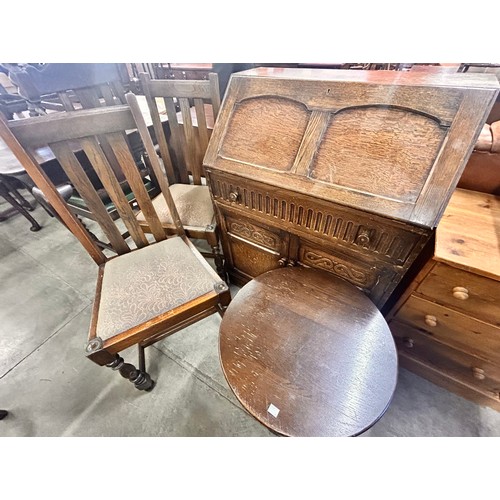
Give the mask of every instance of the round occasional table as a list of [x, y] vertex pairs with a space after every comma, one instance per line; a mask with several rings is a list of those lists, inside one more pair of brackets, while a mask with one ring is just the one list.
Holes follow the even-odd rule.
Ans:
[[246, 284], [231, 302], [223, 318], [220, 329], [220, 358], [226, 380], [240, 402], [254, 417], [277, 434], [288, 436], [354, 436], [364, 432], [380, 419], [390, 404], [396, 385], [398, 368], [395, 344], [387, 323], [375, 305], [358, 289], [346, 281], [324, 271], [299, 267], [271, 270]]

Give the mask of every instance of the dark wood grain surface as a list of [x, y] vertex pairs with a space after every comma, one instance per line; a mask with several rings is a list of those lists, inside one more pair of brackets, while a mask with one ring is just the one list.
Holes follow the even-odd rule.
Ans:
[[261, 275], [243, 287], [228, 308], [222, 322], [220, 332], [220, 356], [225, 377], [238, 399], [253, 416], [277, 433], [288, 436], [348, 436], [360, 434], [373, 425], [386, 411], [395, 389], [397, 377], [397, 358], [394, 342], [386, 322], [373, 303], [354, 286], [345, 281], [318, 270], [295, 267], [273, 270]]
[[293, 191], [387, 217], [431, 228], [435, 227], [457, 182], [498, 93], [498, 83], [493, 76], [478, 79], [474, 76], [458, 75], [403, 74], [399, 72], [314, 70], [265, 68], [233, 74], [204, 161], [205, 167], [237, 175], [249, 180], [256, 179], [278, 188], [285, 186]]

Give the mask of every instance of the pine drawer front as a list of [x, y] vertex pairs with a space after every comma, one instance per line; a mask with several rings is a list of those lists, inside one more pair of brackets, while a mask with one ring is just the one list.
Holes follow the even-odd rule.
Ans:
[[500, 329], [489, 324], [470, 317], [466, 315], [416, 296], [412, 294], [395, 316], [396, 320], [403, 322], [418, 329], [424, 330], [437, 339], [450, 345], [495, 362], [500, 361]]
[[500, 401], [500, 363], [492, 363], [483, 359], [453, 348], [416, 329], [397, 321], [391, 321], [390, 326], [399, 351], [430, 365], [448, 375], [489, 394]]
[[435, 300], [445, 305], [500, 328], [500, 282], [440, 263], [438, 262], [416, 290], [420, 294]]

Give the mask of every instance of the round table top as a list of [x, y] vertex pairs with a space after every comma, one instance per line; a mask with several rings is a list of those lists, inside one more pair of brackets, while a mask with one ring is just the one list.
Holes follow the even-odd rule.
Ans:
[[10, 175], [25, 171], [22, 166], [14, 155], [3, 140], [4, 139], [0, 138], [0, 174]]
[[255, 418], [277, 433], [288, 436], [354, 436], [366, 431], [384, 414], [392, 398], [396, 385], [398, 368], [395, 344], [387, 323], [375, 305], [356, 287], [344, 280], [324, 271], [299, 267], [272, 270], [263, 274], [248, 283], [240, 290], [227, 308], [220, 327], [220, 358], [226, 380], [241, 403]]

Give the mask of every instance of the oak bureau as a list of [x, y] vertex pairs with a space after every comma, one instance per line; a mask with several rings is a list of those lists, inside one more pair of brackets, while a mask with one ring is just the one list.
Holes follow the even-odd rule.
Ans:
[[433, 75], [388, 71], [329, 70], [277, 68], [259, 68], [233, 74], [204, 159], [204, 165], [222, 233], [222, 242], [231, 282], [241, 285], [269, 270], [284, 266], [302, 266], [321, 269], [345, 279], [363, 291], [380, 310], [432, 235], [454, 189], [498, 92], [498, 82], [494, 75], [445, 74]]

